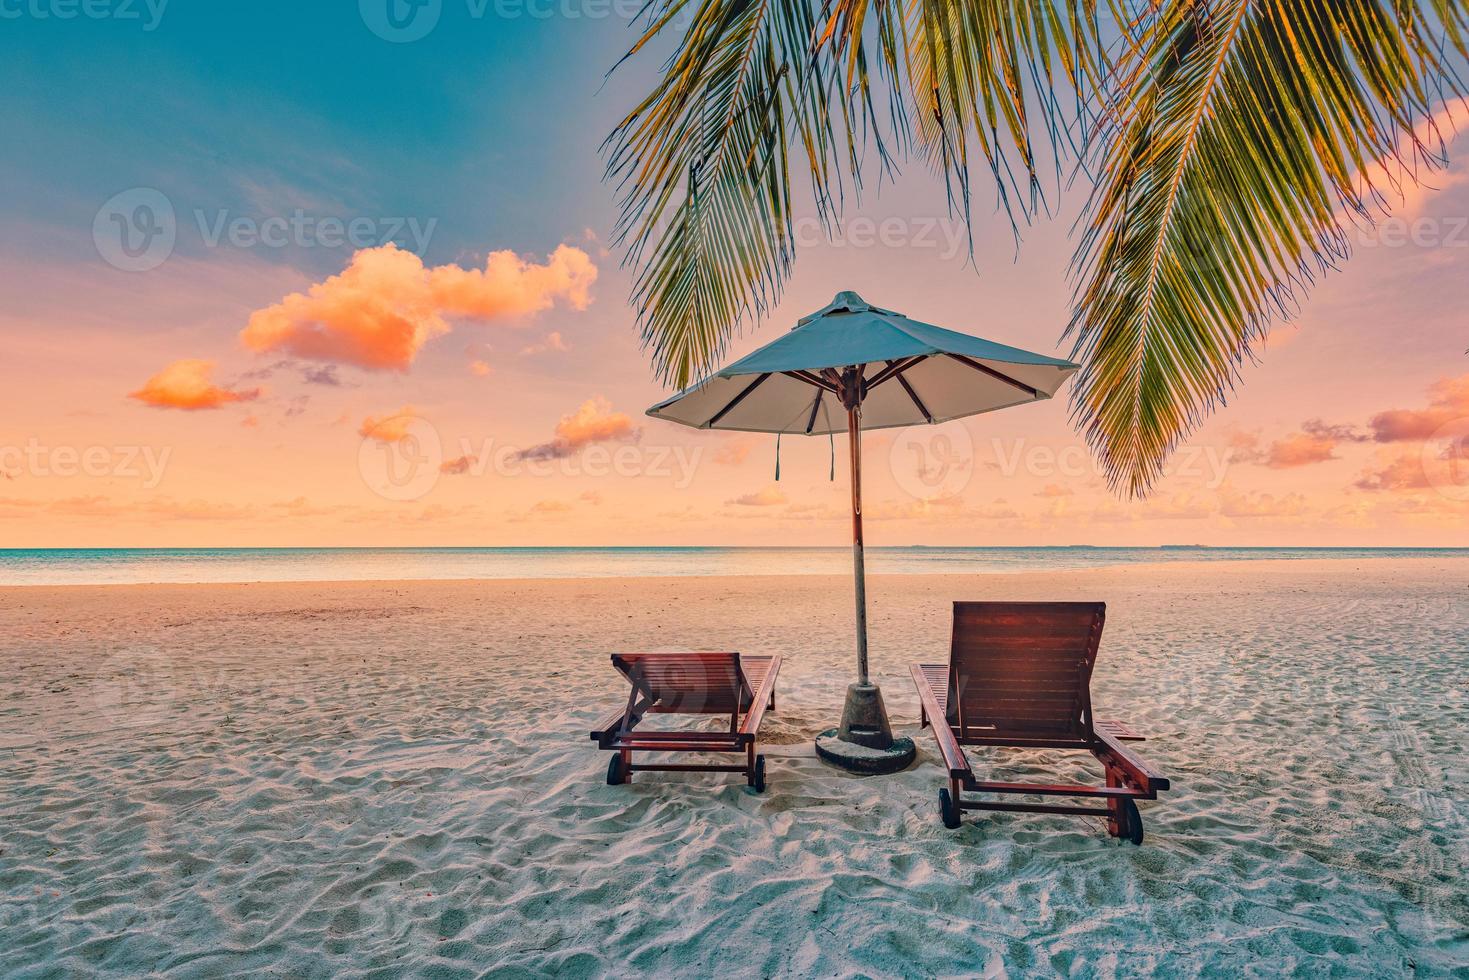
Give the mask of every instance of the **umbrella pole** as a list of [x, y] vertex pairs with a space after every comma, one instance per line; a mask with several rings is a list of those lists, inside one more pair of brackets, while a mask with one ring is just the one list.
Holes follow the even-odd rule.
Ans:
[[848, 687], [840, 727], [823, 733], [816, 741], [818, 755], [830, 762], [856, 772], [872, 773], [893, 772], [911, 763], [916, 750], [910, 737], [894, 738], [880, 689], [869, 678], [863, 530], [861, 495], [861, 405], [863, 382], [858, 369], [850, 369], [841, 377], [843, 401], [847, 409], [850, 447], [856, 634], [858, 658], [858, 681]]
[[848, 408], [848, 422], [851, 466], [851, 491], [853, 522], [853, 556], [855, 595], [855, 614], [858, 667], [858, 684], [865, 686], [869, 684], [867, 623], [865, 586], [865, 572], [862, 503], [861, 446], [861, 410], [859, 404]]

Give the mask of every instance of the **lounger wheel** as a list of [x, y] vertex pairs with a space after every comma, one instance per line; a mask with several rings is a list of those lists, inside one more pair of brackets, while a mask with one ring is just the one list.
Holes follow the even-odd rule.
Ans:
[[944, 826], [949, 829], [957, 829], [961, 826], [960, 807], [947, 788], [941, 788], [938, 793], [940, 810]]
[[1135, 845], [1142, 845], [1144, 837], [1143, 824], [1138, 807], [1132, 799], [1122, 799], [1120, 808], [1122, 820], [1119, 835], [1131, 841]]
[[766, 761], [764, 755], [757, 755], [753, 773], [748, 779], [749, 785], [754, 788], [757, 793], [763, 793], [766, 787]]
[[613, 754], [609, 762], [606, 779], [607, 784], [612, 786], [624, 784], [627, 779], [627, 774], [624, 770], [620, 754]]

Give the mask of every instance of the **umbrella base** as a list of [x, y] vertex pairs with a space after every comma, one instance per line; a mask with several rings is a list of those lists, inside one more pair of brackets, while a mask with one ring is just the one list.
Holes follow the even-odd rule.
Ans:
[[824, 761], [850, 772], [866, 775], [887, 774], [900, 771], [911, 765], [916, 756], [916, 746], [912, 739], [905, 736], [894, 737], [888, 749], [874, 749], [855, 743], [843, 741], [839, 738], [838, 729], [830, 729], [818, 736], [815, 741], [816, 754]]
[[859, 683], [848, 686], [841, 727], [825, 732], [816, 739], [816, 751], [821, 758], [849, 771], [870, 774], [892, 773], [907, 767], [915, 758], [916, 748], [911, 738], [893, 736], [880, 690], [876, 685]]

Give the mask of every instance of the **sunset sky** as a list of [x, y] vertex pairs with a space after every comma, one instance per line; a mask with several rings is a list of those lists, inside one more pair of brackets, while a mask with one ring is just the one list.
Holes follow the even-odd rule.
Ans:
[[[775, 437], [701, 433], [643, 417], [667, 392], [653, 380], [627, 299], [629, 280], [608, 240], [616, 212], [597, 146], [647, 82], [649, 64], [602, 78], [633, 36], [625, 19], [551, 12], [567, 8], [448, 1], [426, 37], [395, 44], [379, 36], [355, 3], [155, 2], [130, 5], [137, 18], [23, 17], [0, 22], [1, 101], [0, 358], [0, 547], [311, 545], [844, 544], [848, 536], [845, 444], [824, 439], [784, 439], [775, 483]], [[1066, 397], [927, 430], [873, 433], [866, 440], [870, 544], [1469, 545], [1469, 453], [1469, 327], [1469, 134], [1451, 144], [1455, 163], [1402, 203], [1398, 220], [1359, 234], [1354, 259], [1317, 285], [1294, 322], [1278, 328], [1225, 407], [1193, 437], [1151, 499], [1127, 502], [1109, 494], [1067, 417]], [[914, 318], [1065, 357], [1068, 233], [1081, 191], [1063, 198], [1058, 219], [1027, 229], [1018, 252], [1005, 218], [980, 210], [973, 268], [938, 183], [914, 160], [897, 183], [868, 189], [832, 242], [803, 221], [795, 274], [776, 313], [735, 343], [731, 359], [769, 341], [844, 288]]]

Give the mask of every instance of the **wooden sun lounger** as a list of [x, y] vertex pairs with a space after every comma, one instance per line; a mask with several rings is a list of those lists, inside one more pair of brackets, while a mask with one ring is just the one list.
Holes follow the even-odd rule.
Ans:
[[[607, 784], [620, 785], [636, 771], [708, 771], [745, 773], [749, 785], [762, 793], [765, 786], [765, 758], [756, 752], [756, 739], [765, 710], [775, 708], [774, 690], [781, 657], [747, 656], [732, 652], [652, 653], [612, 654], [612, 664], [630, 681], [631, 690], [626, 704], [590, 733], [601, 749], [616, 752], [608, 764]], [[729, 715], [729, 731], [654, 731], [637, 728], [646, 715], [657, 713]], [[713, 764], [633, 763], [633, 752], [670, 752], [745, 753], [745, 764]]]
[[[912, 675], [920, 697], [923, 726], [931, 724], [949, 777], [949, 786], [938, 793], [945, 827], [958, 828], [962, 810], [993, 810], [1106, 816], [1109, 834], [1142, 843], [1143, 825], [1135, 800], [1152, 800], [1169, 787], [1169, 780], [1122, 744], [1143, 739], [1120, 721], [1093, 721], [1089, 684], [1106, 615], [1104, 603], [955, 602], [950, 665], [912, 665]], [[1092, 752], [1105, 769], [1105, 786], [978, 781], [963, 750], [964, 745], [1075, 749]], [[962, 791], [1010, 796], [1031, 795], [1102, 799], [1104, 807], [963, 799]]]

